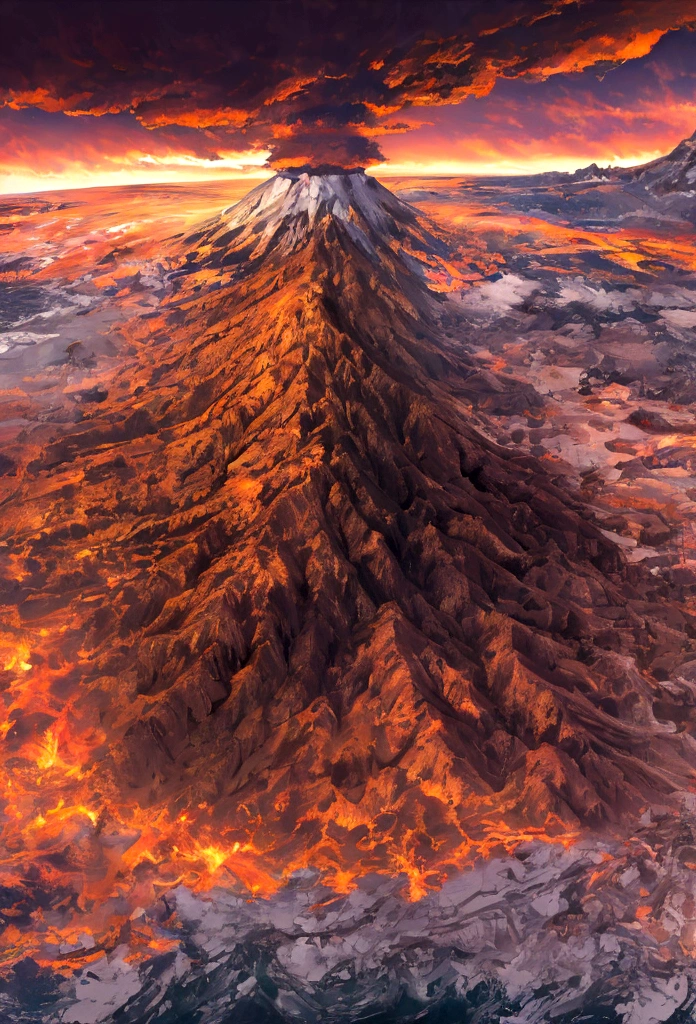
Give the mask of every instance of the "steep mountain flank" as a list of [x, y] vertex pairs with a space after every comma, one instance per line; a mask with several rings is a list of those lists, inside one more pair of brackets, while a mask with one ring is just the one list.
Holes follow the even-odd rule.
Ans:
[[[586, 825], [617, 828], [653, 802], [668, 805], [693, 778], [694, 750], [689, 730], [673, 732], [652, 716], [657, 697], [664, 719], [685, 699], [662, 691], [648, 670], [653, 656], [684, 662], [692, 645], [692, 620], [667, 602], [664, 585], [637, 566], [629, 567], [565, 486], [551, 478], [541, 461], [493, 443], [472, 423], [471, 396], [481, 384], [463, 349], [466, 327], [437, 294], [459, 274], [456, 244], [416, 211], [359, 171], [348, 175], [275, 177], [219, 218], [172, 244], [179, 255], [170, 296], [157, 310], [124, 325], [129, 356], [98, 403], [76, 424], [55, 428], [21, 465], [3, 522], [23, 575], [5, 591], [22, 622], [46, 626], [44, 662], [51, 670], [40, 733], [50, 729], [67, 751], [79, 751], [79, 800], [99, 799], [104, 828], [131, 803], [262, 853], [270, 872], [305, 863], [334, 871], [410, 870], [417, 890], [436, 871], [520, 834], [572, 835]], [[515, 398], [529, 409], [535, 393], [519, 388]], [[22, 743], [21, 714], [7, 750]]]

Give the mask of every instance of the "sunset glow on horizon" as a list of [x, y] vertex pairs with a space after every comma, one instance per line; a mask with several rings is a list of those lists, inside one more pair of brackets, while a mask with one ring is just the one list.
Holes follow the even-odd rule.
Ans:
[[[0, 90], [0, 192], [7, 194], [106, 186], [226, 180], [260, 181], [286, 166], [363, 166], [378, 176], [433, 175], [460, 176], [533, 174], [550, 171], [571, 171], [591, 163], [626, 167], [649, 161], [668, 152], [696, 129], [696, 42], [692, 4], [679, 0], [663, 3], [639, 2], [634, 28], [622, 16], [622, 4], [606, 5], [584, 0], [587, 22], [579, 23], [566, 4], [549, 3], [541, 16], [535, 4], [515, 4], [513, 20], [504, 0], [481, 9], [464, 25], [454, 9], [443, 9], [440, 42], [431, 32], [418, 41], [417, 18], [410, 32], [410, 48], [394, 47], [391, 28], [374, 12], [374, 39], [368, 26], [353, 25], [350, 48], [324, 15], [310, 29], [324, 40], [325, 61], [317, 68], [305, 48], [310, 26], [295, 26], [296, 42], [277, 37], [287, 53], [266, 65], [266, 78], [256, 80], [253, 62], [233, 70], [211, 37], [210, 68], [180, 51], [177, 4], [170, 5], [172, 24], [165, 26], [177, 72], [160, 56], [138, 57], [138, 47], [147, 47], [147, 27], [115, 21], [108, 31], [122, 34], [133, 55], [125, 62], [103, 38], [46, 41], [46, 54], [35, 47], [20, 56], [16, 80]], [[363, 31], [367, 48], [357, 45]]]
[[268, 179], [274, 172], [270, 169], [250, 162], [243, 167], [236, 167], [233, 162], [225, 160], [195, 163], [182, 160], [168, 162], [142, 157], [132, 164], [124, 160], [121, 166], [93, 168], [77, 163], [72, 167], [66, 167], [58, 173], [27, 168], [11, 169], [0, 175], [0, 193], [11, 195], [74, 190], [78, 189], [218, 181], [224, 180], [239, 181], [249, 180], [251, 189], [258, 181]]
[[[224, 181], [249, 182], [249, 188], [274, 175], [274, 170], [262, 164], [237, 168], [224, 161], [197, 164], [185, 161], [169, 163], [141, 158], [138, 164], [104, 169], [92, 169], [79, 165], [56, 173], [19, 169], [6, 172], [0, 176], [0, 194], [15, 195], [94, 188], [216, 182]], [[550, 171], [571, 172], [582, 166], [595, 162], [605, 166], [630, 167], [651, 161], [664, 154], [665, 150], [655, 150], [624, 157], [615, 155], [598, 159], [592, 154], [576, 157], [546, 155], [528, 159], [501, 158], [490, 162], [446, 160], [420, 161], [416, 159], [387, 161], [366, 167], [366, 173], [379, 178], [402, 177], [445, 177], [510, 176], [545, 173]]]

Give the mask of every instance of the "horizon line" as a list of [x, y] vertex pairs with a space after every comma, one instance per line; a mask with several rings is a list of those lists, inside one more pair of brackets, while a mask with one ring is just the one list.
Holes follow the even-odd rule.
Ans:
[[[436, 164], [430, 166], [395, 162], [391, 166], [386, 163], [368, 166], [364, 172], [376, 178], [436, 178], [440, 179], [462, 178], [475, 179], [533, 177], [550, 173], [571, 174], [594, 164], [604, 169], [614, 169], [636, 167], [668, 155], [671, 150], [666, 153], [660, 151], [644, 152], [628, 158], [613, 157], [610, 163], [602, 163], [600, 159], [589, 159], [586, 164], [583, 157], [560, 159], [554, 163], [550, 161], [531, 161], [526, 166], [512, 163], [482, 164], [479, 169], [449, 167], [438, 169]], [[259, 168], [247, 174], [227, 175], [219, 178], [201, 177], [156, 180], [97, 182], [90, 184], [57, 184], [54, 179], [50, 184], [4, 190], [0, 191], [0, 197], [6, 197], [99, 189], [134, 188], [215, 184], [226, 182], [249, 182], [249, 191], [257, 184], [283, 172], [268, 168]], [[0, 190], [3, 181], [0, 175]]]
[[[74, 184], [42, 186], [11, 191], [0, 191], [0, 199], [23, 196], [46, 195], [57, 193], [104, 190], [172, 187], [176, 188], [197, 185], [220, 185], [227, 182], [240, 184], [248, 181], [250, 191], [259, 184], [272, 178], [281, 172], [273, 172], [263, 176], [227, 176], [219, 178], [196, 178], [176, 180], [120, 182], [92, 184]], [[369, 168], [365, 169], [365, 173], [377, 179], [402, 179], [406, 178], [425, 179], [447, 179], [464, 178], [474, 180], [497, 178], [503, 179], [533, 177], [554, 173], [563, 174], [571, 174], [584, 168], [578, 166], [571, 171], [554, 168], [544, 171], [536, 170], [466, 171], [412, 171], [376, 172]], [[617, 163], [605, 165], [602, 169], [608, 169], [637, 166], [646, 161], [622, 164]], [[591, 161], [589, 166], [597, 161]]]

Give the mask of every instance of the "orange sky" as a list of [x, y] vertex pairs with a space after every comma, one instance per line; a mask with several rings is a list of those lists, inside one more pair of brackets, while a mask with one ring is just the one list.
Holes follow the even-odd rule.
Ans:
[[420, 128], [382, 140], [382, 145], [389, 162], [379, 166], [380, 174], [483, 174], [534, 173], [552, 170], [571, 171], [588, 164], [633, 166], [669, 152], [678, 142], [696, 132], [696, 35], [683, 31], [664, 36], [647, 57], [624, 63], [599, 79], [593, 69], [556, 76], [542, 82], [499, 81], [488, 96], [469, 99], [457, 106], [443, 106], [420, 112]]
[[[260, 179], [270, 174], [269, 157], [276, 167], [331, 161], [343, 166], [364, 165], [379, 175], [532, 173], [549, 170], [571, 170], [589, 163], [632, 165], [667, 152], [696, 129], [696, 4], [687, 0], [493, 0], [408, 7], [392, 4], [396, 28], [385, 15], [385, 5], [372, 9], [356, 0], [357, 19], [343, 30], [316, 13], [292, 36], [292, 24], [270, 17], [289, 8], [266, 3], [268, 26], [255, 26], [253, 4], [247, 13], [254, 32], [231, 65], [227, 48], [207, 26], [189, 45], [183, 30], [190, 22], [191, 4], [173, 3], [166, 10], [182, 18], [182, 37], [169, 36], [147, 2], [137, 7], [146, 17], [134, 27], [133, 53], [128, 50], [131, 28], [118, 20], [61, 38], [74, 4], [46, 7], [58, 20], [41, 45], [29, 35], [29, 22], [17, 22], [9, 50], [0, 61], [11, 72], [0, 73], [0, 193], [25, 192], [71, 187], [238, 178]], [[195, 6], [203, 21], [221, 8], [202, 3]], [[111, 16], [124, 6], [95, 4], [92, 8]], [[272, 57], [258, 56], [267, 34], [272, 40]], [[153, 59], [150, 33], [164, 35]], [[234, 6], [241, 23], [248, 4]], [[364, 25], [374, 9], [374, 26]]]

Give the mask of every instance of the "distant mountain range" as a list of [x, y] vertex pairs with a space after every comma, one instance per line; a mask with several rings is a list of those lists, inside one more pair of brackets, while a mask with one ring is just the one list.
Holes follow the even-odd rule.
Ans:
[[601, 181], [625, 183], [640, 183], [657, 196], [672, 193], [696, 193], [696, 131], [692, 136], [680, 142], [670, 153], [647, 163], [627, 168], [609, 166], [601, 168], [596, 162], [570, 173], [550, 172], [536, 176], [539, 181], [550, 184], [556, 183]]

